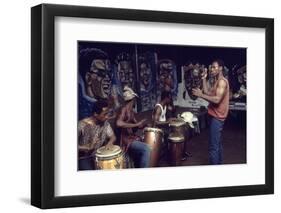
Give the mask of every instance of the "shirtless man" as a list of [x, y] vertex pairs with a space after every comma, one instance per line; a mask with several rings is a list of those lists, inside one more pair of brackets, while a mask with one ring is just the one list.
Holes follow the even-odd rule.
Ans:
[[227, 79], [223, 77], [223, 72], [224, 64], [222, 60], [218, 59], [219, 60], [214, 60], [211, 66], [210, 74], [214, 79], [214, 85], [208, 86], [206, 78], [207, 76], [207, 72], [203, 73], [202, 80], [203, 78], [203, 92], [199, 89], [193, 89], [193, 95], [204, 99], [209, 102], [208, 111], [209, 116], [211, 117], [210, 121], [209, 150], [209, 164], [222, 164], [223, 159], [222, 155], [223, 149], [221, 140], [221, 136], [223, 128], [224, 122], [227, 117], [229, 109], [229, 84]]

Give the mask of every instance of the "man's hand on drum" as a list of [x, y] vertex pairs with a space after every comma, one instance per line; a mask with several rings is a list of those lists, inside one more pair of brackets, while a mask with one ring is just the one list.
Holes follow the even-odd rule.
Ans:
[[138, 128], [143, 128], [145, 125], [145, 121], [146, 123], [147, 119], [143, 119], [137, 123]]
[[106, 150], [110, 150], [113, 146], [113, 143], [110, 142], [106, 144], [105, 147]]

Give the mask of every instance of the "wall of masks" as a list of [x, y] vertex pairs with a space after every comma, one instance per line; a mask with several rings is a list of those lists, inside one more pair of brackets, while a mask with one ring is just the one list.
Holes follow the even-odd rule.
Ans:
[[[194, 107], [207, 106], [207, 102], [192, 95], [192, 88], [198, 87], [202, 87], [201, 75], [204, 70], [209, 70], [209, 67], [213, 60], [219, 58], [225, 62], [224, 75], [229, 79], [232, 98], [232, 102], [237, 102], [246, 103], [246, 48], [229, 48], [190, 46], [184, 46], [149, 44], [115, 43], [110, 42], [98, 42], [78, 41], [78, 86], [79, 120], [90, 115], [97, 99], [107, 99], [110, 103], [116, 107], [120, 106], [123, 102], [122, 97], [123, 89], [126, 85], [132, 88], [139, 96], [137, 102], [136, 111], [141, 112], [153, 109], [163, 90], [168, 90], [172, 92], [175, 105], [186, 107]], [[213, 79], [208, 78], [208, 82], [212, 84]]]

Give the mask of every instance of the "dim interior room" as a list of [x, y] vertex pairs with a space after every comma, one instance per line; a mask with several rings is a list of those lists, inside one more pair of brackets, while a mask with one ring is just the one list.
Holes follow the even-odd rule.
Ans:
[[[25, 1], [13, 0], [2, 3], [1, 18], [1, 58], [2, 76], [0, 85], [2, 102], [1, 107], [1, 140], [3, 145], [0, 157], [2, 170], [0, 187], [1, 191], [1, 212], [19, 211], [24, 212], [40, 212], [42, 211], [30, 205], [30, 97], [30, 29], [30, 8], [43, 2], [36, 0]], [[281, 116], [280, 111], [281, 105], [279, 92], [281, 88], [279, 82], [281, 78], [280, 71], [281, 67], [280, 60], [275, 60], [275, 178], [275, 193], [271, 195], [248, 196], [238, 197], [189, 200], [103, 206], [47, 210], [51, 212], [91, 212], [95, 211], [112, 212], [130, 212], [134, 211], [145, 212], [153, 211], [166, 212], [178, 211], [183, 212], [189, 211], [196, 212], [203, 212], [210, 211], [235, 213], [241, 211], [278, 212], [280, 208], [281, 188], [281, 178], [280, 165], [281, 159], [280, 146], [281, 135], [279, 130], [281, 125], [280, 120]], [[135, 1], [124, 0], [120, 1], [109, 0], [105, 1], [99, 0], [83, 0], [79, 1], [71, 0], [45, 0], [44, 3], [66, 4], [90, 6], [170, 11], [230, 15], [275, 18], [275, 55], [277, 59], [281, 52], [280, 38], [281, 34], [281, 19], [279, 2], [273, 0], [253, 2], [240, 0], [227, 2], [222, 0], [205, 1], [201, 0], [195, 1], [176, 0], [172, 1], [153, 1], [149, 0]], [[225, 148], [226, 156], [225, 163], [230, 165], [235, 164], [245, 164], [247, 160], [247, 136], [243, 127], [236, 124], [245, 122], [243, 106], [237, 102], [233, 109], [225, 126], [224, 140], [226, 141]], [[197, 167], [208, 164], [207, 153], [208, 120], [197, 111], [201, 107], [195, 106], [194, 111], [198, 116], [199, 129], [192, 129], [187, 151], [192, 155], [182, 162], [187, 165], [197, 165]], [[187, 111], [183, 94], [185, 86], [182, 70], [183, 66], [189, 61], [187, 57], [179, 61], [175, 61], [177, 73], [177, 96], [181, 99], [174, 102], [177, 109], [176, 114]], [[158, 53], [157, 59], [173, 59], [170, 54], [166, 55], [162, 54], [164, 47], [156, 47], [148, 50]], [[205, 58], [195, 57], [191, 60], [197, 60], [206, 66], [210, 64], [213, 58]], [[142, 111], [139, 104], [139, 110], [141, 117], [151, 118], [151, 109]], [[230, 71], [235, 66], [235, 62], [229, 62], [225, 58], [226, 66]], [[199, 176], [200, 180], [208, 179], [211, 173], [204, 176]], [[160, 165], [166, 167], [168, 161], [162, 160]], [[178, 174], [171, 182], [176, 182], [181, 178]], [[168, 176], [162, 176], [158, 180], [166, 180]], [[133, 57], [136, 49], [132, 49]], [[198, 99], [189, 103], [197, 103]], [[147, 52], [139, 49], [140, 53]], [[73, 94], [77, 93], [76, 87]], [[113, 57], [119, 54], [113, 53]], [[109, 50], [104, 50], [109, 54]], [[233, 174], [233, 178], [238, 177]], [[67, 177], [62, 181], [67, 181]], [[261, 95], [257, 92], [256, 96]], [[240, 143], [236, 141], [245, 141]], [[157, 44], [165, 44], [161, 42]]]

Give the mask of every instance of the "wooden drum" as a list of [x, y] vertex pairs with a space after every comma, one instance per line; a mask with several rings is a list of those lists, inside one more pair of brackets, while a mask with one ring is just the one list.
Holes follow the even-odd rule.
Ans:
[[162, 140], [163, 138], [163, 132], [161, 129], [155, 128], [146, 127], [144, 130], [144, 142], [149, 145], [150, 149], [151, 149], [150, 158], [150, 167], [156, 167], [158, 163], [159, 159], [160, 152]]
[[113, 145], [110, 149], [106, 149], [105, 146], [103, 146], [98, 149], [97, 150], [95, 154], [95, 169], [99, 170], [116, 169], [121, 169], [126, 167], [125, 164], [122, 151], [120, 147], [116, 145]]
[[184, 143], [185, 139], [183, 135], [179, 134], [170, 134], [168, 138], [168, 153], [170, 162], [172, 166], [177, 166], [181, 165], [181, 159], [183, 154], [184, 148]]
[[172, 119], [169, 123], [170, 129], [170, 133], [172, 134], [181, 135], [185, 136], [187, 128], [187, 124], [186, 123], [183, 119], [179, 118], [174, 118], [176, 119]]

